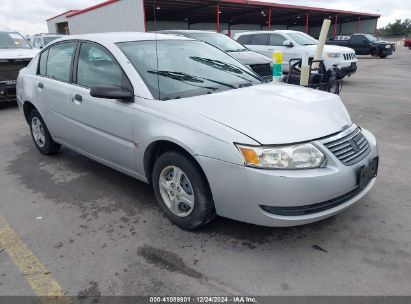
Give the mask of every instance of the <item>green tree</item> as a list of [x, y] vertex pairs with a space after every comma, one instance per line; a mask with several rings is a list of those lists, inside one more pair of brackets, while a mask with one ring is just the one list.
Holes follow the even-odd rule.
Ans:
[[394, 23], [390, 23], [385, 27], [379, 29], [380, 34], [387, 36], [408, 36], [411, 32], [411, 19], [409, 18], [402, 21], [401, 19], [397, 19]]

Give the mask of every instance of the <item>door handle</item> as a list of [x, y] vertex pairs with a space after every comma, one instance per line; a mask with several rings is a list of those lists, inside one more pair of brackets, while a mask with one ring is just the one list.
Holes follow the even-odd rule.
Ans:
[[81, 102], [82, 102], [82, 96], [78, 94], [76, 94], [74, 98], [76, 101]]
[[43, 89], [44, 87], [43, 83], [39, 82], [38, 84], [38, 88]]

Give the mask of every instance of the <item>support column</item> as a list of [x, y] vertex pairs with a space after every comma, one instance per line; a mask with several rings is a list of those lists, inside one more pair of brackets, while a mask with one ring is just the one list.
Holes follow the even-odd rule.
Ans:
[[309, 33], [309, 14], [307, 11], [306, 16], [306, 29], [305, 30], [308, 35]]
[[271, 30], [271, 26], [272, 12], [272, 8], [269, 8], [268, 17], [268, 28], [269, 32]]
[[216, 30], [218, 34], [220, 31], [220, 3], [217, 3], [216, 8], [216, 15], [217, 13], [216, 20]]
[[362, 17], [358, 16], [357, 23], [357, 33], [361, 32], [360, 31], [360, 24], [361, 18]]
[[335, 17], [334, 28], [334, 32], [333, 30], [334, 38], [337, 34], [337, 30], [338, 20], [338, 15], [336, 15]]

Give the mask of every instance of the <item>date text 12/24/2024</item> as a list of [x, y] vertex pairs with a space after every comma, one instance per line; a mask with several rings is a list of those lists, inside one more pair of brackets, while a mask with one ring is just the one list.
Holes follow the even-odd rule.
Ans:
[[243, 296], [233, 296], [229, 297], [225, 296], [198, 296], [194, 297], [178, 296], [171, 296], [167, 297], [167, 296], [162, 297], [158, 296], [159, 297], [150, 297], [150, 303], [257, 303], [257, 299], [253, 297]]

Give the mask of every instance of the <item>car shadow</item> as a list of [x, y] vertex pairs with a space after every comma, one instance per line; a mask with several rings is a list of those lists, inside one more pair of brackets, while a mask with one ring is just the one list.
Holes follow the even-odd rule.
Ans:
[[164, 235], [166, 226], [168, 236], [174, 236], [182, 234], [195, 242], [198, 237], [210, 239], [218, 246], [224, 246], [229, 245], [249, 250], [278, 241], [298, 241], [307, 238], [319, 238], [326, 239], [330, 237], [330, 231], [336, 232], [334, 225], [335, 217], [314, 223], [296, 227], [264, 227], [219, 217], [206, 226], [194, 231], [183, 230], [170, 223], [158, 206], [151, 186], [98, 163], [70, 150], [65, 148], [56, 156], [47, 157], [40, 154], [35, 148], [28, 134], [15, 143], [22, 151], [8, 166], [7, 173], [17, 176], [20, 183], [33, 191], [41, 193], [56, 204], [77, 206], [80, 211], [79, 217], [90, 223], [101, 217], [114, 217], [114, 213], [121, 212], [122, 216], [122, 224], [117, 227], [120, 235], [120, 229], [130, 230], [132, 236], [141, 229], [135, 227], [143, 224], [150, 225], [151, 229], [161, 228]]

